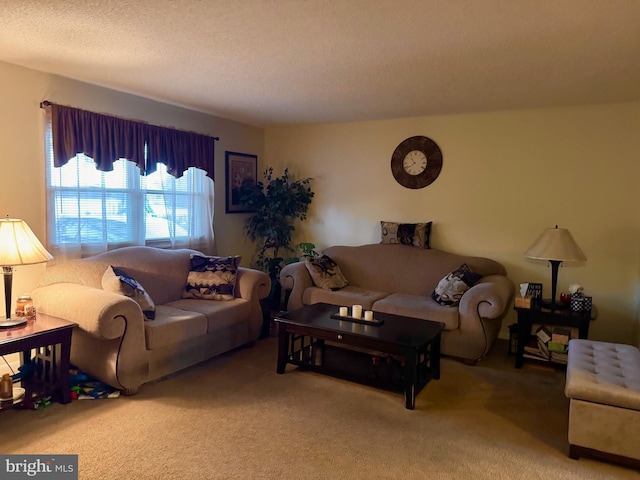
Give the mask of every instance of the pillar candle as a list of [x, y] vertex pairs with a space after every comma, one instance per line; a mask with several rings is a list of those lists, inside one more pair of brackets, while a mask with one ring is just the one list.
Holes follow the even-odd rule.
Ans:
[[343, 317], [347, 317], [348, 315], [348, 308], [346, 307], [340, 307], [339, 311], [339, 315]]
[[368, 321], [372, 321], [373, 319], [373, 311], [368, 310], [364, 312], [364, 319]]
[[352, 317], [355, 318], [360, 319], [362, 315], [362, 306], [360, 305], [353, 305], [352, 308]]

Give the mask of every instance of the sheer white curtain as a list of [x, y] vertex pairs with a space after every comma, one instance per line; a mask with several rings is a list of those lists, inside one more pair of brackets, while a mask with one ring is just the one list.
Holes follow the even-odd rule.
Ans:
[[46, 133], [47, 233], [47, 246], [57, 261], [81, 258], [116, 248], [133, 245], [146, 245], [164, 248], [191, 248], [215, 255], [213, 222], [214, 182], [203, 170], [191, 167], [178, 179], [168, 174], [164, 165], [159, 163], [155, 172], [145, 177], [140, 175], [140, 170], [133, 162], [123, 159], [114, 162], [112, 171], [106, 172], [97, 170], [93, 159], [80, 154], [61, 167], [54, 167], [50, 122], [47, 122]]

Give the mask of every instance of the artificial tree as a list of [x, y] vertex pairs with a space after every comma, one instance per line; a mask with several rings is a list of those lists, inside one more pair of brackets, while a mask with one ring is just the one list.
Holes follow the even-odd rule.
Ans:
[[314, 195], [310, 185], [313, 179], [309, 178], [294, 181], [286, 168], [281, 176], [274, 176], [273, 168], [269, 166], [264, 173], [264, 181], [242, 188], [240, 200], [241, 204], [253, 212], [246, 221], [246, 232], [251, 240], [257, 242], [256, 265], [259, 269], [269, 274], [273, 284], [279, 293], [279, 272], [284, 265], [299, 259], [290, 255], [297, 250], [291, 246], [296, 220], [304, 221], [307, 217], [307, 211]]

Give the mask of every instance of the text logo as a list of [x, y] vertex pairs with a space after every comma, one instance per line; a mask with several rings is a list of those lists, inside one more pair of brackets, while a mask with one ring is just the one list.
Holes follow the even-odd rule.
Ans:
[[36, 479], [59, 480], [78, 480], [78, 455], [0, 455], [0, 478], [5, 479]]

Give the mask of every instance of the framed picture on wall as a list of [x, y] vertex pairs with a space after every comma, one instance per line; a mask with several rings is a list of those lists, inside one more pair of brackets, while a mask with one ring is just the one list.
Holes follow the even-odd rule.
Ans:
[[226, 213], [250, 213], [253, 211], [242, 206], [240, 202], [240, 192], [242, 187], [249, 186], [256, 184], [257, 174], [257, 155], [248, 154], [226, 151], [225, 154], [226, 179]]

